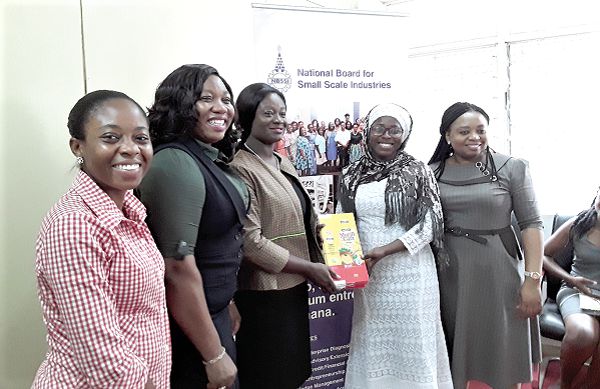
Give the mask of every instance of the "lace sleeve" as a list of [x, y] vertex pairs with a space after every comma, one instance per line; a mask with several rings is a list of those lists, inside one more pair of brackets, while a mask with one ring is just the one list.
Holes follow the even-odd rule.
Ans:
[[411, 255], [415, 254], [432, 241], [433, 237], [433, 229], [432, 227], [433, 223], [431, 211], [428, 211], [421, 223], [419, 223], [414, 226], [399, 238], [404, 244], [406, 248]]

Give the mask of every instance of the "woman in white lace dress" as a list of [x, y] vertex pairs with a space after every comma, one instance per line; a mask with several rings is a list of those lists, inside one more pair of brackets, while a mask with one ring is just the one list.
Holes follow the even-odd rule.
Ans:
[[341, 182], [338, 211], [355, 213], [366, 262], [370, 271], [370, 282], [364, 289], [355, 291], [354, 311], [352, 333], [345, 385], [345, 389], [399, 389], [452, 388], [447, 349], [441, 323], [435, 253], [442, 272], [448, 257], [442, 248], [443, 220], [437, 185], [432, 172], [427, 166], [403, 151], [412, 128], [412, 118], [404, 108], [394, 104], [381, 104], [373, 108], [367, 117], [366, 136], [367, 150], [363, 157], [344, 169]]

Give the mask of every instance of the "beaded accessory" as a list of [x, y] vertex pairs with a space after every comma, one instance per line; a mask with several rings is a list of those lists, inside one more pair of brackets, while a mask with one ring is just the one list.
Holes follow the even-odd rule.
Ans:
[[[490, 150], [488, 145], [486, 149], [486, 156], [485, 165], [481, 161], [475, 162], [475, 167], [481, 171], [484, 176], [489, 176], [491, 182], [497, 181], [497, 172], [493, 158], [492, 159]], [[492, 174], [490, 176], [490, 172], [488, 169], [488, 164], [492, 170]]]
[[202, 362], [205, 366], [214, 364], [221, 360], [225, 356], [226, 352], [226, 350], [222, 345], [222, 349], [219, 355], [216, 357], [210, 360], [206, 361], [202, 361]]

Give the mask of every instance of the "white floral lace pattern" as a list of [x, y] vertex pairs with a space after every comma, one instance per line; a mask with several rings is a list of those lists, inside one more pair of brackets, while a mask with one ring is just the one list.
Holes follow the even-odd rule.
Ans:
[[369, 283], [365, 289], [355, 291], [354, 313], [351, 344], [346, 376], [345, 389], [388, 389], [408, 388], [412, 389], [453, 388], [440, 314], [438, 281], [434, 257], [428, 244], [431, 239], [431, 218], [426, 222], [428, 234], [418, 235], [405, 230], [397, 224], [384, 226], [385, 206], [384, 195], [386, 180], [359, 186], [356, 197], [356, 208], [359, 233], [364, 251], [387, 244], [396, 239], [402, 239], [408, 250], [385, 258], [377, 263], [372, 270]]

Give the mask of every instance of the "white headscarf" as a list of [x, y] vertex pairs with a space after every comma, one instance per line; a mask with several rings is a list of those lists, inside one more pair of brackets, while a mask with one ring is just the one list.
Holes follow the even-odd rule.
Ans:
[[385, 191], [385, 225], [398, 223], [407, 230], [414, 228], [417, 234], [424, 233], [428, 227], [433, 229], [432, 247], [440, 268], [445, 267], [449, 262], [449, 258], [443, 244], [444, 231], [443, 216], [437, 183], [430, 169], [422, 162], [415, 159], [403, 150], [412, 129], [412, 119], [407, 110], [397, 104], [388, 103], [375, 106], [368, 114], [366, 132], [367, 140], [372, 124], [378, 119], [385, 116], [395, 118], [403, 129], [402, 142], [400, 149], [394, 159], [383, 161], [377, 159], [372, 156], [369, 147], [360, 159], [345, 167], [342, 172], [338, 200], [344, 212], [356, 212], [355, 198], [359, 185], [387, 179]]
[[375, 121], [382, 117], [387, 116], [391, 117], [397, 120], [402, 128], [403, 132], [402, 139], [403, 144], [409, 136], [412, 130], [413, 121], [411, 116], [407, 110], [401, 106], [393, 103], [384, 103], [376, 106], [369, 112], [367, 119], [367, 125], [366, 127], [367, 137], [370, 132], [370, 128]]

